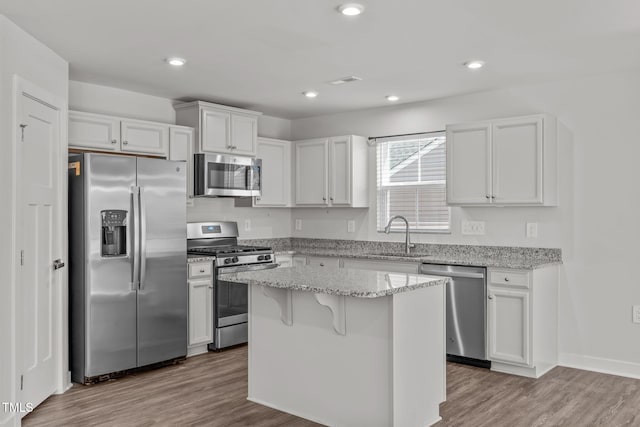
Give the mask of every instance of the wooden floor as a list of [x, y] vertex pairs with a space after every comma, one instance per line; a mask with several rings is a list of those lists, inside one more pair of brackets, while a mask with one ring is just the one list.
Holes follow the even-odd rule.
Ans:
[[[138, 374], [91, 386], [76, 385], [67, 393], [50, 397], [32, 413], [23, 419], [23, 426], [222, 426], [226, 427], [263, 426], [315, 426], [319, 425], [246, 401], [247, 379], [247, 346], [191, 358], [180, 364]], [[537, 381], [457, 364], [449, 364], [447, 368], [447, 400], [441, 407], [442, 421], [436, 426], [492, 426], [640, 426], [640, 381], [566, 368], [556, 368]]]

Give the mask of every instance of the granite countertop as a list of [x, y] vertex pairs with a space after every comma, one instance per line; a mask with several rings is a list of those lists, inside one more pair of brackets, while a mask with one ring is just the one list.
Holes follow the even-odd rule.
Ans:
[[251, 272], [231, 273], [223, 274], [224, 280], [255, 285], [262, 285], [270, 287], [336, 295], [364, 298], [375, 298], [432, 286], [444, 285], [451, 279], [447, 278], [415, 274], [342, 268], [303, 266], [296, 266]]
[[187, 262], [189, 263], [202, 262], [210, 261], [214, 261], [217, 257], [213, 256], [191, 255], [187, 254]]
[[405, 256], [400, 252], [396, 255], [389, 255], [378, 253], [374, 253], [347, 251], [305, 248], [296, 250], [280, 251], [275, 252], [275, 254], [288, 255], [315, 256], [377, 260], [409, 262], [477, 266], [499, 268], [522, 269], [534, 269], [552, 265], [561, 264], [561, 261], [542, 258], [512, 256], [488, 255], [484, 256], [475, 254], [445, 255], [412, 253], [410, 256]]

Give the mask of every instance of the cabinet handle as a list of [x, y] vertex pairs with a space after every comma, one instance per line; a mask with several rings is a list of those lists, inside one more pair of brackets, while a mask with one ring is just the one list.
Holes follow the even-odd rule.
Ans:
[[261, 197], [256, 197], [256, 198], [259, 202], [261, 199]]
[[112, 144], [116, 144], [117, 142], [117, 140], [116, 139], [112, 139], [111, 142]]
[[509, 278], [507, 277], [505, 277], [504, 280], [505, 282], [509, 282]]
[[123, 146], [124, 145], [128, 145], [128, 141], [127, 140], [123, 140], [125, 141], [122, 141]]
[[334, 198], [332, 197], [330, 197], [330, 201], [334, 201]]
[[201, 272], [199, 273], [204, 273], [205, 271], [205, 269], [203, 268], [199, 270]]
[[209, 289], [213, 289], [213, 286], [208, 286]]
[[324, 263], [320, 263], [319, 266], [324, 267]]
[[493, 296], [492, 295], [488, 295], [488, 299], [491, 300], [493, 299]]
[[327, 198], [326, 200], [326, 197], [322, 197], [322, 200], [326, 202]]
[[486, 196], [485, 194], [486, 199], [490, 199], [491, 197], [491, 196], [487, 194]]
[[494, 199], [497, 197], [495, 195], [491, 195], [491, 198]]

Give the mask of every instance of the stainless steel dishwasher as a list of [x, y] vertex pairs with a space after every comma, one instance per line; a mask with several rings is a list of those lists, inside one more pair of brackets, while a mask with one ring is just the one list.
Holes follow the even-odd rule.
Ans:
[[490, 363], [487, 359], [486, 340], [486, 268], [478, 267], [430, 264], [422, 264], [420, 270], [421, 274], [451, 277], [452, 281], [446, 287], [446, 344], [447, 360], [465, 363], [489, 368]]

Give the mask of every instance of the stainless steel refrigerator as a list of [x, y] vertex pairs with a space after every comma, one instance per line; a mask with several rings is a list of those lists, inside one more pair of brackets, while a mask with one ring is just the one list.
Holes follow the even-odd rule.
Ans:
[[70, 278], [70, 367], [73, 381], [81, 383], [91, 382], [105, 375], [153, 364], [185, 356], [187, 348], [187, 318], [188, 298], [186, 252], [186, 167], [185, 163], [157, 159], [95, 154], [71, 154], [69, 159], [69, 240]]

